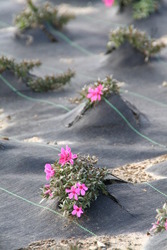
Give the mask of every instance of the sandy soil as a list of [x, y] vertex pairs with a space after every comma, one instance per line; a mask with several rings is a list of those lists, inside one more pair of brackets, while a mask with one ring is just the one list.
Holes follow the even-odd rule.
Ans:
[[43, 140], [41, 138], [37, 137], [31, 137], [33, 138], [28, 138], [24, 139], [24, 142], [42, 142]]
[[5, 110], [1, 109], [0, 110], [0, 130], [3, 130], [7, 128], [9, 123], [11, 119], [11, 116], [10, 115], [6, 115], [2, 112]]
[[130, 164], [126, 164], [123, 166], [118, 167], [110, 171], [111, 173], [120, 178], [129, 182], [134, 183], [138, 183], [147, 182], [164, 178], [163, 176], [158, 176], [152, 173], [147, 173], [147, 168], [148, 168], [156, 164], [163, 162], [167, 160], [167, 156], [166, 154], [164, 155], [150, 159], [145, 160], [143, 161]]
[[44, 240], [35, 242], [30, 244], [26, 247], [19, 250], [74, 250], [81, 250], [79, 249], [86, 250], [102, 250], [100, 249], [107, 250], [141, 250], [145, 243], [148, 239], [148, 236], [138, 233], [132, 233], [130, 234], [123, 234], [115, 236], [106, 236], [94, 237], [83, 239], [79, 239], [75, 240], [74, 238], [66, 240], [57, 241], [53, 239]]

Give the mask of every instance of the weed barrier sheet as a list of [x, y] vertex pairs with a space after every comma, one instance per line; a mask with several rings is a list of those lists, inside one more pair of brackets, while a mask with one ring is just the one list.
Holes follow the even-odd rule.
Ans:
[[[162, 86], [162, 81], [167, 81], [167, 47], [147, 63], [144, 63], [143, 57], [129, 46], [125, 45], [111, 54], [105, 55], [109, 31], [120, 24], [128, 25], [133, 22], [135, 26], [146, 31], [153, 37], [158, 38], [167, 34], [167, 1], [163, 1], [162, 7], [159, 12], [141, 21], [133, 21], [129, 10], [121, 14], [117, 14], [117, 7], [108, 9], [99, 1], [62, 1], [76, 10], [76, 19], [72, 20], [62, 32], [51, 30], [58, 40], [56, 44], [50, 42], [40, 30], [30, 31], [34, 38], [32, 44], [26, 47], [25, 40], [15, 40], [12, 19], [24, 6], [22, 2], [14, 0], [7, 1], [1, 0], [0, 11], [0, 45], [1, 49], [0, 55], [12, 56], [19, 61], [23, 59], [40, 59], [43, 64], [39, 69], [35, 69], [33, 73], [40, 75], [61, 73], [69, 68], [76, 71], [76, 76], [72, 79], [71, 83], [59, 90], [45, 93], [34, 93], [20, 81], [10, 72], [3, 73], [0, 78], [0, 200], [0, 250], [17, 249], [27, 245], [33, 241], [51, 238], [62, 239], [72, 237], [88, 237], [90, 233], [56, 214], [41, 207], [37, 206], [41, 200], [40, 189], [45, 183], [44, 165], [48, 162], [54, 162], [61, 148], [68, 144], [75, 153], [96, 155], [99, 159], [98, 166], [112, 169], [125, 164], [140, 161], [162, 155], [167, 153], [167, 134], [167, 88]], [[158, 192], [146, 183], [142, 184], [116, 184], [108, 186], [108, 191], [118, 199], [122, 207], [115, 203], [108, 197], [100, 196], [86, 213], [79, 221], [81, 225], [97, 235], [114, 235], [124, 233], [140, 232], [145, 233], [149, 230], [156, 217], [156, 209], [162, 207], [167, 197]], [[158, 143], [152, 143], [135, 132], [119, 114], [109, 105], [104, 100], [91, 110], [85, 113], [81, 119], [70, 127], [66, 126], [80, 114], [84, 104], [76, 104], [69, 102], [69, 98], [75, 98], [84, 85], [96, 81], [99, 76], [103, 80], [107, 75], [111, 75], [120, 82], [124, 82], [121, 88], [120, 96], [110, 96], [109, 101], [139, 133]], [[155, 165], [151, 170], [155, 175], [162, 175], [161, 179], [151, 182], [151, 184], [163, 193], [167, 194], [166, 168], [167, 162]], [[167, 237], [165, 232], [149, 241], [145, 249], [165, 250], [167, 243]], [[40, 204], [55, 209], [54, 201]], [[59, 0], [51, 2], [58, 4]]]

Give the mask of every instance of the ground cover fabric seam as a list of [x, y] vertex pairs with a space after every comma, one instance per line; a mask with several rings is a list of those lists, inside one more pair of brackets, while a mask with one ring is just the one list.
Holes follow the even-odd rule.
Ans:
[[143, 138], [152, 143], [159, 146], [160, 147], [167, 148], [167, 146], [165, 145], [159, 144], [161, 143], [156, 142], [148, 137], [142, 134], [137, 130], [133, 127], [123, 114], [112, 104], [104, 97], [103, 96], [104, 101], [114, 110], [118, 113], [116, 114], [120, 114], [119, 115], [126, 123], [134, 132]]
[[[0, 186], [0, 190], [6, 192], [6, 193], [26, 202], [37, 207], [39, 207], [49, 211], [55, 214], [60, 216], [60, 217], [64, 218], [64, 216], [60, 213], [45, 206], [43, 206], [37, 203], [31, 201], [10, 191]], [[71, 222], [75, 224], [79, 227], [90, 234], [94, 236], [99, 237], [94, 233], [92, 232], [88, 229], [84, 227], [78, 223], [74, 221]], [[167, 195], [156, 188], [147, 182], [144, 182], [148, 185], [153, 189], [162, 195], [166, 197], [167, 197]]]
[[71, 40], [65, 35], [61, 32], [53, 28], [52, 28], [50, 24], [48, 24], [49, 29], [51, 32], [56, 34], [57, 35], [72, 47], [74, 47], [78, 50], [86, 55], [92, 56], [90, 55], [96, 55], [94, 54], [81, 46]]
[[67, 110], [65, 111], [69, 111], [71, 110], [63, 105], [54, 103], [49, 101], [43, 100], [38, 99], [30, 97], [24, 94], [23, 94], [15, 88], [0, 74], [0, 77], [3, 82], [14, 92], [21, 97], [25, 99], [30, 100], [35, 102], [46, 103], [52, 105], [52, 106], [61, 108]]
[[[61, 216], [59, 217], [65, 218], [62, 214], [45, 206], [39, 204], [31, 201], [27, 199], [12, 192], [0, 186], [0, 190], [5, 192], [8, 193], [8, 194], [18, 198], [24, 201], [25, 202], [26, 202], [37, 207], [39, 207], [49, 211], [55, 214]], [[78, 223], [72, 220], [72, 223], [76, 224], [79, 227], [90, 234], [94, 236], [99, 237], [94, 233], [92, 232], [88, 229], [84, 227]]]
[[145, 182], [146, 184], [159, 193], [164, 196], [167, 197], [167, 195], [166, 194], [162, 192], [158, 189], [149, 183], [147, 182]]
[[120, 92], [124, 94], [129, 94], [133, 96], [138, 97], [151, 102], [163, 107], [167, 107], [167, 104], [157, 101], [146, 96], [139, 94], [138, 93], [127, 90], [122, 90], [121, 88]]

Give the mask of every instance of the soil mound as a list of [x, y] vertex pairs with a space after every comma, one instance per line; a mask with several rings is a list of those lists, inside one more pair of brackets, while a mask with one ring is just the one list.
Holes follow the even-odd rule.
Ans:
[[123, 100], [121, 96], [116, 94], [112, 94], [107, 100], [116, 108], [116, 110], [103, 100], [96, 105], [92, 108], [86, 109], [86, 104], [82, 104], [77, 108], [71, 112], [66, 116], [66, 122], [70, 130], [74, 130], [78, 134], [88, 137], [89, 136], [101, 136], [111, 138], [117, 135], [117, 140], [119, 136], [120, 137], [124, 137], [129, 138], [125, 135], [129, 133], [129, 137], [133, 140], [135, 137], [134, 131], [132, 137], [131, 135], [132, 131], [127, 124], [122, 118], [121, 115], [123, 115], [126, 119], [135, 129], [140, 130], [141, 127], [145, 125], [147, 120], [145, 116], [134, 106], [130, 103], [124, 100]]

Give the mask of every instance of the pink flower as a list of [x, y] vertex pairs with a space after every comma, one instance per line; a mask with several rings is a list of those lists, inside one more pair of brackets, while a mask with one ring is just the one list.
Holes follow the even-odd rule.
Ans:
[[88, 189], [85, 184], [82, 184], [78, 183], [76, 184], [79, 190], [79, 195], [80, 193], [83, 197], [85, 195], [85, 191], [89, 190]]
[[92, 100], [91, 101], [91, 102], [98, 101], [96, 100], [100, 101], [101, 100], [101, 96], [103, 93], [102, 92], [103, 86], [100, 84], [99, 86], [95, 88], [96, 89], [90, 88], [88, 89], [88, 93], [87, 98]]
[[152, 230], [156, 229], [157, 225], [155, 224], [154, 223], [150, 230], [150, 231], [154, 231]]
[[71, 150], [72, 149], [67, 146], [69, 145], [66, 145], [66, 150], [63, 148], [61, 148], [61, 153], [58, 155], [60, 156], [59, 163], [63, 166], [65, 163], [70, 162], [71, 164], [72, 166], [74, 162], [74, 161], [72, 160], [77, 158], [77, 155], [76, 154], [72, 154]]
[[46, 195], [47, 195], [47, 194], [52, 197], [53, 195], [50, 189], [49, 189], [43, 193]]
[[101, 95], [104, 94], [102, 92], [103, 86], [101, 84], [95, 89], [97, 94], [97, 98], [100, 102], [101, 99]]
[[74, 204], [73, 207], [74, 210], [72, 211], [72, 215], [77, 215], [77, 217], [80, 217], [83, 212], [82, 207], [78, 207], [78, 206]]
[[53, 175], [54, 177], [55, 172], [51, 165], [52, 164], [47, 164], [49, 163], [45, 164], [45, 168], [44, 172], [46, 173], [46, 180], [49, 180]]
[[45, 187], [46, 191], [44, 193], [46, 196], [47, 194], [52, 197], [53, 195], [50, 189], [50, 185], [48, 184], [46, 184]]
[[90, 101], [93, 102], [97, 100], [97, 94], [95, 90], [91, 88], [90, 89], [89, 87], [88, 92], [87, 98], [92, 100]]
[[165, 226], [165, 230], [167, 230], [167, 219], [164, 225]]
[[157, 220], [157, 222], [153, 224], [152, 228], [149, 230], [152, 231], [157, 228], [157, 227], [159, 224], [159, 220]]
[[68, 189], [64, 190], [67, 192], [65, 193], [69, 193], [69, 199], [72, 199], [74, 197], [75, 200], [78, 200], [78, 195], [80, 194], [79, 189], [74, 187], [73, 185], [71, 188], [72, 189]]
[[114, 4], [114, 0], [103, 0], [104, 3], [106, 7], [110, 7]]

